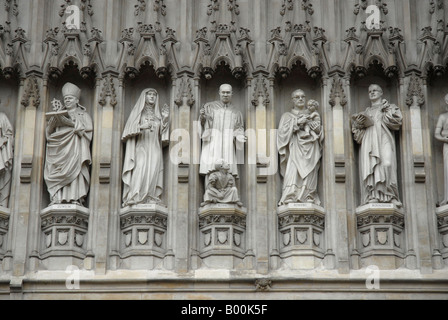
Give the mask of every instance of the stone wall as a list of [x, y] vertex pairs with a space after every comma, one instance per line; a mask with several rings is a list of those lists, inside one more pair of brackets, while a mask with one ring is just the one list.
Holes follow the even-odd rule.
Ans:
[[[444, 194], [443, 144], [433, 137], [437, 120], [446, 107], [448, 54], [448, 0], [384, 0], [57, 0], [0, 0], [0, 111], [6, 114], [14, 128], [14, 157], [9, 205], [1, 208], [0, 245], [0, 293], [6, 298], [116, 298], [236, 298], [346, 298], [448, 297], [448, 250], [447, 207], [439, 206]], [[76, 84], [82, 91], [80, 102], [94, 122], [90, 187], [85, 206], [61, 205], [52, 208], [44, 179], [46, 113], [51, 111], [51, 100], [62, 98], [61, 88], [68, 82]], [[225, 82], [233, 86], [233, 102], [242, 111], [248, 138], [237, 184], [244, 210], [199, 213], [204, 191], [204, 177], [199, 174], [200, 139], [196, 132], [200, 109], [206, 102], [218, 99], [218, 87]], [[170, 106], [171, 143], [164, 149], [163, 206], [150, 205], [130, 212], [122, 208], [122, 168], [125, 149], [120, 137], [130, 112], [143, 89], [152, 87], [159, 92], [160, 103]], [[277, 144], [270, 137], [279, 124], [281, 115], [291, 109], [290, 94], [299, 87], [319, 103], [325, 137], [317, 189], [322, 205], [292, 204], [285, 212], [278, 209], [283, 177], [279, 174]], [[395, 135], [401, 208], [386, 204], [362, 206], [360, 195], [358, 146], [353, 139], [350, 117], [368, 105], [368, 86], [374, 82], [382, 86], [385, 98], [398, 106], [403, 115], [403, 125]], [[365, 287], [370, 266], [378, 266], [383, 286], [375, 291]], [[381, 21], [377, 27], [369, 29], [367, 7], [375, 4]], [[65, 281], [74, 274], [65, 270], [76, 270], [81, 288], [71, 290]], [[180, 147], [177, 132], [189, 132], [181, 158], [175, 157]]]

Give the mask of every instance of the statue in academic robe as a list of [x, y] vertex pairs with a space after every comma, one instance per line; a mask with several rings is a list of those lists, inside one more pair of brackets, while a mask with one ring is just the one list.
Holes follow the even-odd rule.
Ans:
[[292, 110], [283, 114], [280, 121], [277, 136], [277, 145], [280, 157], [280, 172], [284, 179], [283, 182], [281, 199], [278, 204], [279, 206], [291, 203], [313, 203], [320, 206], [320, 200], [317, 191], [318, 174], [320, 165], [323, 137], [323, 133], [320, 116], [317, 111], [318, 103], [314, 100], [310, 100], [306, 105], [306, 96], [303, 90], [299, 89], [293, 92], [291, 97], [293, 104]]
[[11, 179], [11, 174], [13, 162], [13, 153], [14, 143], [13, 128], [8, 118], [4, 113], [0, 112], [0, 206], [4, 207], [8, 207], [9, 197], [10, 193]]
[[201, 109], [199, 118], [200, 126], [199, 131], [202, 142], [202, 150], [200, 158], [200, 174], [205, 176], [205, 187], [207, 188], [210, 173], [215, 170], [215, 163], [222, 158], [229, 166], [229, 173], [238, 179], [237, 158], [237, 150], [242, 150], [247, 139], [244, 133], [244, 124], [242, 112], [235, 106], [231, 103], [232, 93], [232, 87], [228, 84], [222, 84], [219, 89], [220, 100], [206, 103]]
[[163, 173], [164, 169], [162, 148], [168, 144], [169, 140], [169, 108], [166, 104], [161, 111], [159, 105], [159, 95], [155, 89], [144, 89], [140, 95], [126, 123], [122, 136], [122, 140], [126, 145], [122, 179], [123, 181], [123, 206], [127, 206], [136, 204], [155, 203], [161, 202], [161, 195], [163, 191]]
[[373, 203], [392, 203], [399, 207], [403, 206], [399, 199], [397, 176], [397, 162], [396, 158], [397, 154], [393, 131], [398, 130], [402, 124], [402, 114], [399, 108], [395, 105], [382, 98], [383, 92], [379, 85], [373, 84], [369, 86], [369, 98], [371, 102], [371, 106], [364, 111], [352, 116], [352, 131], [354, 135], [354, 140], [360, 145], [359, 158], [361, 197], [362, 204]]
[[84, 205], [84, 201], [89, 189], [90, 183], [90, 177], [89, 168], [91, 164], [91, 158], [90, 145], [93, 134], [93, 124], [90, 116], [84, 107], [79, 104], [79, 99], [82, 91], [75, 85], [67, 82], [62, 89], [64, 106], [60, 101], [53, 99], [53, 111], [46, 114], [47, 118], [46, 137], [47, 141], [46, 150], [46, 160], [44, 170], [44, 177], [50, 196], [51, 204], [70, 203], [80, 205]]
[[[440, 141], [444, 143], [443, 146], [443, 153], [444, 175], [444, 199], [438, 204], [441, 206], [448, 204], [448, 112], [446, 112], [439, 115], [439, 116], [435, 130], [435, 138]], [[445, 108], [448, 110], [448, 94], [443, 98], [446, 104]]]

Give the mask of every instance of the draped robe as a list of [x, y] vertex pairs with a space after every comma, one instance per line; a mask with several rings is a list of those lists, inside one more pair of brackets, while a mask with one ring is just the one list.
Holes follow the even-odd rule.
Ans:
[[140, 129], [140, 125], [144, 124], [146, 120], [145, 109], [145, 99], [146, 93], [151, 89], [145, 89], [141, 94], [128, 119], [121, 139], [126, 142], [126, 147], [122, 178], [123, 182], [123, 206], [125, 206], [142, 203], [156, 203], [161, 201], [160, 197], [163, 191], [163, 170], [164, 172], [163, 159], [162, 144], [169, 140], [169, 126], [168, 119], [162, 119], [158, 104], [158, 94], [154, 108], [154, 114], [149, 121], [153, 129]]
[[[281, 198], [278, 205], [282, 205], [289, 202], [295, 203], [298, 202], [312, 202], [320, 206], [320, 200], [317, 191], [318, 173], [320, 166], [320, 162], [323, 137], [323, 130], [317, 130], [312, 135], [306, 132], [306, 125], [300, 127], [295, 129], [295, 125], [300, 116], [309, 114], [309, 110], [286, 112], [281, 118], [277, 135], [277, 142], [280, 158], [280, 173], [284, 178]], [[320, 119], [317, 120], [320, 129]]]
[[366, 128], [360, 128], [355, 125], [352, 129], [355, 141], [361, 145], [359, 153], [359, 162], [361, 185], [361, 198], [364, 204], [372, 201], [388, 203], [394, 200], [399, 201], [397, 178], [397, 174], [396, 151], [394, 137], [391, 130], [398, 130], [402, 123], [402, 116], [401, 112], [396, 105], [392, 104], [382, 112], [382, 107], [368, 107], [365, 112], [373, 121], [373, 125]]
[[[208, 185], [204, 195], [204, 202], [208, 203], [214, 200], [219, 203], [235, 203], [239, 201], [239, 198], [237, 189], [235, 186], [235, 179], [230, 173], [218, 171], [215, 171], [210, 174], [208, 181]], [[222, 193], [223, 197], [220, 199], [216, 190]]]
[[[47, 140], [46, 153], [46, 162], [44, 170], [44, 178], [46, 182], [51, 201], [56, 203], [67, 202], [78, 202], [82, 203], [87, 194], [89, 189], [90, 179], [89, 167], [91, 163], [90, 145], [93, 134], [93, 124], [91, 118], [84, 108], [78, 105], [75, 110], [68, 115], [74, 122], [74, 127], [68, 126], [58, 126], [52, 133], [47, 126], [46, 135]], [[74, 131], [78, 129], [83, 129], [84, 133], [81, 137]]]
[[[443, 199], [440, 203], [440, 205], [446, 205], [448, 202], [448, 143], [444, 143], [443, 146], [443, 155], [444, 177], [444, 197]], [[436, 127], [440, 129], [440, 134], [442, 137], [447, 138], [448, 136], [448, 113], [447, 113], [440, 115]]]
[[13, 130], [12, 126], [10, 122], [5, 114], [0, 112], [0, 138], [5, 138], [7, 139], [6, 143], [2, 146], [0, 146], [0, 206], [7, 207], [10, 193], [11, 173], [13, 161], [13, 149], [14, 143]]
[[199, 131], [202, 141], [202, 150], [200, 160], [200, 174], [206, 175], [215, 170], [215, 162], [221, 158], [231, 166], [229, 172], [236, 177], [238, 177], [237, 160], [237, 154], [236, 150], [243, 150], [243, 143], [235, 138], [244, 135], [244, 126], [242, 113], [229, 103], [226, 108], [220, 100], [204, 104], [205, 113], [207, 118], [200, 127]]

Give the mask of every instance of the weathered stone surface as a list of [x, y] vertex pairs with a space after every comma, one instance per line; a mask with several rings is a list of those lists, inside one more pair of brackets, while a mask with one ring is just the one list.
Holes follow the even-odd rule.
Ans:
[[[446, 112], [444, 99], [448, 91], [447, 0], [433, 1], [393, 0], [384, 1], [300, 0], [104, 0], [92, 1], [0, 0], [0, 112], [8, 118], [14, 130], [14, 154], [8, 203], [0, 208], [0, 298], [10, 299], [210, 299], [429, 299], [448, 298], [448, 242], [444, 141], [435, 136], [439, 116]], [[83, 194], [84, 206], [54, 207], [45, 182], [47, 113], [52, 111], [52, 99], [62, 100], [62, 87], [69, 81], [80, 89], [79, 103], [94, 124], [92, 139], [85, 151], [91, 153], [91, 163], [83, 169], [90, 177], [87, 194]], [[403, 208], [387, 203], [371, 203], [364, 207], [358, 146], [353, 139], [351, 116], [369, 107], [368, 87], [374, 82], [382, 88], [384, 98], [396, 105], [403, 118], [400, 127], [388, 142], [395, 143], [397, 197]], [[155, 194], [162, 206], [123, 208], [123, 167], [128, 148], [122, 140], [123, 130], [141, 93], [147, 88], [154, 88], [169, 123], [169, 144], [159, 152], [157, 173], [164, 191]], [[298, 87], [318, 103], [322, 138], [320, 165], [312, 190], [321, 205], [298, 203], [279, 208], [285, 177], [280, 174], [276, 139], [282, 115], [292, 110], [291, 95]], [[225, 203], [223, 208], [200, 207], [208, 184], [199, 166], [203, 147], [199, 129], [201, 109], [207, 102], [219, 100], [219, 87], [223, 84], [232, 85], [232, 102], [240, 112], [238, 139], [245, 144], [235, 168], [238, 175], [234, 185], [243, 206]], [[378, 266], [381, 288], [369, 289], [366, 280]], [[66, 281], [79, 275], [80, 289]], [[286, 241], [288, 231], [295, 244]], [[373, 4], [373, 12], [365, 12]]]

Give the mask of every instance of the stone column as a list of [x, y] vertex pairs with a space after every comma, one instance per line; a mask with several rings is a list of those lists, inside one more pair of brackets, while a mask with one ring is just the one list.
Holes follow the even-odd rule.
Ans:
[[[350, 164], [350, 160], [347, 144], [347, 133], [351, 131], [347, 120], [346, 106], [348, 101], [346, 93], [350, 88], [341, 70], [336, 68], [329, 73], [330, 78], [325, 81], [327, 84], [323, 86], [324, 95], [323, 106], [331, 106], [325, 113], [328, 119], [325, 123], [327, 129], [325, 133], [327, 138], [325, 142], [326, 158], [327, 169], [331, 178], [326, 181], [324, 187], [327, 191], [329, 202], [327, 206], [328, 213], [326, 227], [326, 234], [328, 238], [326, 252], [326, 260], [324, 262], [328, 268], [336, 267], [335, 254], [337, 258], [337, 267], [340, 272], [347, 273], [350, 268], [349, 247], [347, 240], [349, 237], [349, 222], [350, 216], [347, 207], [349, 204], [347, 191], [352, 185], [352, 181], [351, 176], [347, 168]], [[336, 252], [332, 251], [334, 247]], [[329, 214], [331, 210], [333, 214]]]
[[176, 214], [173, 218], [173, 244], [176, 249], [175, 268], [178, 272], [187, 272], [190, 267], [190, 256], [193, 254], [191, 267], [196, 268], [200, 262], [196, 259], [194, 252], [190, 252], [190, 244], [196, 243], [196, 238], [194, 235], [196, 231], [195, 224], [191, 220], [195, 218], [191, 216], [191, 208], [196, 206], [193, 195], [196, 190], [190, 190], [194, 180], [191, 173], [193, 166], [191, 160], [192, 153], [190, 152], [192, 139], [195, 139], [194, 135], [195, 129], [192, 125], [192, 109], [195, 105], [194, 93], [196, 88], [192, 76], [191, 72], [182, 72], [177, 79], [176, 84], [173, 88], [177, 91], [176, 96], [175, 103], [178, 108], [175, 119], [176, 128], [172, 135], [173, 143], [177, 144], [170, 149], [170, 164], [171, 168], [176, 168], [177, 177], [172, 177], [176, 190], [177, 199], [174, 201]]
[[22, 276], [26, 271], [26, 265], [28, 257], [29, 244], [30, 220], [32, 218], [29, 207], [33, 205], [31, 201], [33, 192], [33, 185], [30, 183], [33, 177], [40, 170], [31, 170], [38, 167], [38, 160], [35, 153], [35, 144], [36, 140], [28, 138], [30, 134], [36, 135], [36, 122], [40, 100], [38, 81], [35, 76], [30, 76], [29, 78], [21, 79], [18, 93], [21, 98], [17, 106], [17, 122], [20, 126], [21, 130], [16, 130], [15, 135], [15, 155], [19, 160], [14, 162], [15, 166], [12, 180], [21, 178], [17, 184], [12, 186], [15, 190], [11, 189], [17, 196], [10, 201], [10, 207], [13, 208], [9, 222], [9, 228], [15, 231], [9, 234], [8, 245], [3, 262], [3, 266], [5, 270], [12, 270], [13, 276]]
[[[400, 86], [399, 90], [401, 101], [403, 116], [403, 135], [401, 155], [402, 159], [403, 191], [403, 196], [406, 200], [406, 233], [407, 237], [406, 266], [411, 269], [420, 268], [423, 273], [432, 273], [432, 259], [430, 234], [429, 215], [421, 213], [428, 212], [427, 202], [428, 198], [426, 182], [427, 152], [424, 143], [428, 138], [424, 134], [422, 118], [422, 108], [424, 107], [426, 99], [426, 93], [423, 89], [423, 83], [418, 71], [410, 69], [405, 72], [405, 77], [400, 79]], [[429, 147], [429, 140], [427, 144]]]
[[92, 269], [101, 274], [105, 273], [108, 266], [109, 243], [112, 243], [109, 237], [113, 235], [109, 231], [114, 214], [117, 210], [121, 200], [119, 184], [121, 181], [117, 163], [113, 160], [118, 160], [114, 155], [118, 154], [120, 149], [118, 148], [120, 133], [117, 129], [118, 125], [115, 108], [122, 97], [122, 89], [117, 78], [118, 74], [106, 71], [97, 81], [95, 100], [95, 110], [94, 141], [92, 145], [92, 160], [91, 197], [91, 212], [89, 236], [89, 245], [84, 267], [87, 269]]
[[[270, 248], [273, 244], [268, 230], [272, 228], [276, 229], [275, 219], [271, 219], [273, 210], [271, 209], [272, 201], [268, 191], [271, 186], [271, 178], [275, 172], [276, 159], [277, 155], [276, 147], [275, 132], [271, 130], [268, 118], [270, 99], [272, 95], [270, 82], [267, 78], [268, 74], [262, 71], [258, 71], [254, 73], [254, 79], [251, 81], [253, 90], [252, 100], [253, 112], [255, 119], [254, 125], [249, 128], [249, 132], [255, 130], [255, 137], [248, 137], [248, 165], [253, 167], [253, 160], [256, 164], [256, 191], [254, 195], [254, 209], [253, 214], [249, 218], [252, 226], [250, 239], [254, 239], [253, 247], [257, 253], [256, 258], [256, 268], [259, 273], [268, 273], [270, 266]], [[269, 144], [273, 141], [273, 145]]]

